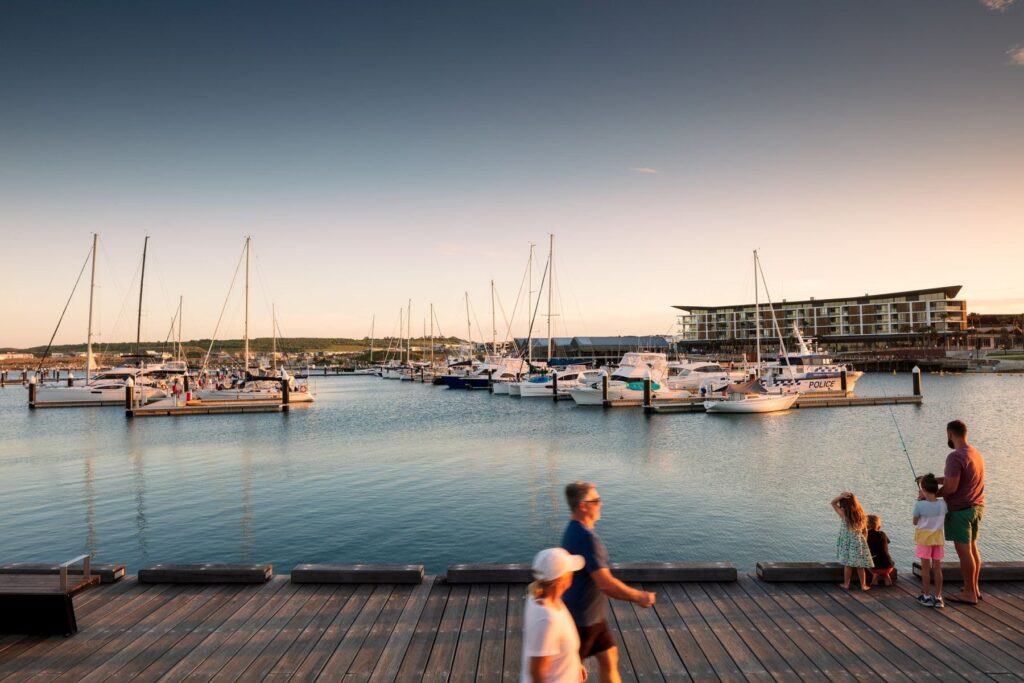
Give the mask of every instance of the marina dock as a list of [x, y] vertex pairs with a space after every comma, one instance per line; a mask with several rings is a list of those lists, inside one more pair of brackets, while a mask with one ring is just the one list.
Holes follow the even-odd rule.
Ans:
[[[177, 585], [140, 583], [134, 576], [88, 590], [75, 598], [79, 632], [71, 637], [0, 635], [0, 679], [98, 680], [445, 681], [517, 682], [519, 678], [524, 585], [520, 583], [449, 584], [443, 577], [426, 576], [422, 583], [298, 584], [279, 574], [261, 585]], [[985, 601], [976, 607], [951, 605], [943, 610], [924, 609], [913, 601], [920, 588], [914, 580], [900, 579], [894, 587], [865, 592], [841, 590], [833, 584], [768, 583], [743, 574], [735, 582], [635, 583], [657, 594], [657, 605], [649, 610], [614, 600], [607, 613], [620, 651], [620, 667], [625, 681], [954, 680], [1024, 681], [1024, 582], [984, 582]], [[591, 661], [590, 680], [598, 680]]]
[[[836, 394], [824, 396], [811, 394], [801, 395], [792, 409], [826, 408], [889, 405], [921, 404], [924, 398], [918, 395], [900, 396], [864, 396]], [[694, 398], [655, 400], [649, 405], [643, 406], [646, 413], [653, 414], [705, 412], [704, 403], [705, 399], [700, 397]], [[614, 406], [624, 405], [624, 401], [607, 402]], [[631, 401], [629, 405], [643, 405], [643, 401]]]

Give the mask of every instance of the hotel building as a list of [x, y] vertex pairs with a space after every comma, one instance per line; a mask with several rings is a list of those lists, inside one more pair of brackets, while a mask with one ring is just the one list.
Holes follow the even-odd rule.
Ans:
[[[784, 335], [790, 337], [795, 323], [803, 335], [816, 337], [823, 343], [853, 347], [875, 346], [879, 342], [906, 342], [923, 336], [948, 337], [963, 335], [968, 331], [966, 300], [956, 298], [962, 286], [950, 286], [892, 293], [854, 297], [774, 302], [775, 316]], [[675, 305], [682, 312], [678, 317], [678, 342], [688, 346], [746, 346], [754, 342], [756, 335], [755, 304], [716, 306]], [[769, 343], [776, 339], [770, 307], [764, 302], [760, 303], [761, 337]]]

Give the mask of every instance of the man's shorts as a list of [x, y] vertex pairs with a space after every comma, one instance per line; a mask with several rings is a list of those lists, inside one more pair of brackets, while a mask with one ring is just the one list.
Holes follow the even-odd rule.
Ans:
[[580, 646], [580, 658], [583, 660], [615, 647], [615, 643], [606, 620], [603, 620], [597, 623], [579, 628]]
[[966, 544], [976, 541], [979, 536], [980, 521], [982, 520], [984, 507], [980, 505], [962, 510], [948, 512], [945, 519], [945, 539], [953, 542]]
[[916, 557], [920, 559], [935, 560], [942, 560], [944, 557], [944, 545], [926, 545], [916, 544]]

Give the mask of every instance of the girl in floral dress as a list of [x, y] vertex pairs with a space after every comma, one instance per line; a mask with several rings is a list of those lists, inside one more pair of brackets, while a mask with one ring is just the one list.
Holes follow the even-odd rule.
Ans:
[[857, 570], [859, 580], [863, 591], [871, 590], [867, 580], [867, 569], [873, 568], [873, 562], [867, 540], [867, 516], [855, 495], [850, 492], [843, 492], [831, 501], [831, 506], [842, 521], [836, 545], [837, 561], [844, 566], [843, 582], [840, 586], [849, 590], [853, 569]]

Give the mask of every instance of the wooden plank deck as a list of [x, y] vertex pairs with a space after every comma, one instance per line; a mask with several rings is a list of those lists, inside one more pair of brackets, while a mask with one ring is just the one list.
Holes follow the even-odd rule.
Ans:
[[[0, 635], [0, 682], [36, 679], [79, 681], [129, 680], [306, 681], [518, 681], [523, 588], [521, 584], [450, 584], [429, 575], [422, 584], [293, 584], [281, 575], [262, 585], [145, 585], [132, 577], [87, 591], [75, 598], [80, 632], [72, 638]], [[949, 605], [945, 610], [929, 610], [916, 604], [917, 582], [905, 579], [892, 588], [877, 588], [867, 594], [826, 584], [764, 583], [749, 575], [733, 583], [644, 583], [644, 588], [655, 592], [659, 601], [652, 611], [616, 601], [607, 615], [621, 652], [621, 670], [625, 681], [701, 681], [1024, 680], [1024, 582], [984, 583], [984, 601], [977, 607]]]

